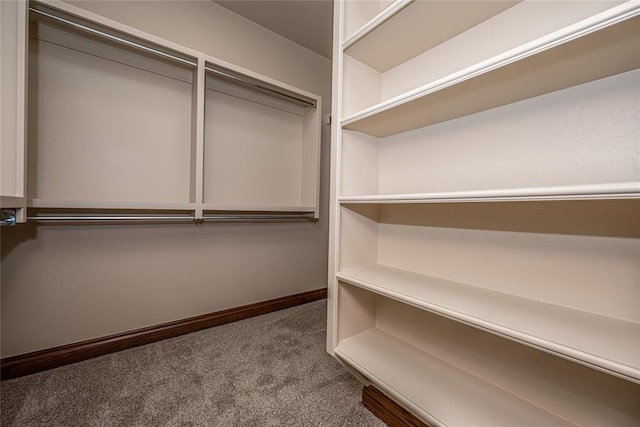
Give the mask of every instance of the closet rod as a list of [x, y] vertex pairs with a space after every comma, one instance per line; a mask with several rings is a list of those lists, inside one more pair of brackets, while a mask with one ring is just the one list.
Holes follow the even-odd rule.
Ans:
[[[41, 215], [29, 216], [27, 220], [47, 222], [71, 222], [75, 221], [79, 222], [90, 221], [121, 221], [140, 222], [163, 221], [197, 221], [193, 216], [183, 215], [100, 215], [79, 215]], [[202, 221], [226, 222], [231, 221], [266, 222], [271, 221], [316, 221], [312, 213], [305, 214], [216, 214], [204, 215]]]
[[38, 215], [34, 216], [29, 216], [27, 220], [42, 221], [48, 222], [51, 221], [59, 221], [63, 222], [74, 221], [194, 221], [194, 217], [185, 215]]
[[314, 108], [317, 107], [317, 102], [309, 98], [300, 97], [281, 91], [240, 75], [214, 68], [209, 67], [205, 67], [205, 70], [218, 76], [250, 87], [259, 91], [266, 92], [271, 95], [275, 95], [295, 103]]
[[43, 11], [36, 8], [30, 7], [29, 11], [67, 25], [79, 30], [128, 46], [158, 56], [193, 67], [197, 67], [197, 62], [188, 60], [132, 41], [104, 32], [59, 16], [54, 14]]
[[217, 221], [221, 222], [228, 221], [316, 221], [312, 213], [306, 213], [302, 214], [218, 214], [204, 215], [202, 221]]

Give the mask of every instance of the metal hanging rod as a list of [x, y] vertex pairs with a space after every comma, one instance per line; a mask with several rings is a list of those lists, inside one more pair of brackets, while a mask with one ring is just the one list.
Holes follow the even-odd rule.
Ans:
[[[36, 7], [30, 7], [29, 10], [35, 14], [39, 15], [81, 31], [157, 56], [192, 67], [197, 67], [197, 60], [184, 58], [141, 43], [118, 36], [64, 17], [57, 14], [40, 9]], [[216, 68], [212, 66], [206, 66], [205, 70], [218, 76], [269, 94], [307, 107], [317, 107], [317, 101], [311, 98], [305, 97], [276, 87], [222, 67]]]
[[261, 222], [286, 221], [316, 221], [312, 213], [286, 214], [271, 214], [267, 213], [261, 214], [252, 214], [205, 214], [201, 220], [197, 220], [194, 216], [188, 215], [141, 215], [131, 214], [127, 215], [91, 214], [65, 215], [61, 214], [37, 215], [28, 217], [28, 220], [43, 222], [153, 222]]
[[194, 217], [187, 215], [114, 215], [102, 214], [96, 215], [87, 214], [83, 215], [43, 215], [29, 216], [28, 220], [48, 222], [72, 222], [76, 221], [80, 222], [87, 221], [134, 221], [138, 222], [149, 221], [194, 221]]
[[262, 221], [316, 221], [312, 213], [303, 213], [299, 214], [205, 214], [202, 219], [204, 221], [217, 221], [221, 222], [228, 221], [253, 221], [257, 222]]
[[105, 32], [60, 16], [55, 14], [44, 11], [33, 7], [29, 7], [29, 10], [34, 13], [74, 28], [75, 29], [86, 32], [99, 37], [103, 38], [158, 56], [193, 67], [197, 67], [197, 61], [193, 60], [189, 60], [133, 41]]
[[223, 68], [214, 68], [206, 65], [205, 70], [217, 76], [252, 88], [252, 89], [267, 93], [273, 96], [276, 96], [290, 102], [293, 102], [308, 107], [317, 107], [317, 101], [313, 99], [294, 94], [243, 75]]

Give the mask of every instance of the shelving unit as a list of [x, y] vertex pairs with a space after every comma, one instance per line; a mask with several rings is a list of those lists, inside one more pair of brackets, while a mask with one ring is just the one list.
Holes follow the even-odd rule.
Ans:
[[365, 290], [341, 282], [337, 293], [341, 299], [340, 313], [351, 318], [351, 324], [340, 325], [341, 340], [335, 351], [336, 356], [359, 371], [384, 392], [392, 396], [413, 413], [434, 425], [589, 425], [593, 423], [609, 425], [634, 425], [638, 415], [637, 385], [476, 329]]
[[58, 214], [63, 210], [85, 210], [88, 216], [96, 212], [106, 219], [110, 210], [123, 210], [163, 218], [163, 211], [186, 211], [197, 222], [218, 213], [255, 218], [287, 212], [291, 218], [317, 219], [319, 215], [320, 97], [204, 54], [142, 32], [59, 1], [31, 2], [29, 87], [29, 123], [27, 204], [38, 211], [32, 218], [41, 220], [51, 213]]
[[333, 117], [339, 117], [333, 128], [328, 351], [420, 418], [437, 425], [636, 425], [640, 420], [640, 288], [638, 268], [640, 195], [638, 130], [640, 57], [628, 54], [640, 46], [640, 3], [559, 5], [552, 2], [396, 2], [335, 2]]
[[398, 65], [503, 11], [514, 5], [520, 1], [443, 2], [407, 1], [401, 0], [392, 3], [359, 29], [356, 33], [344, 41], [342, 47], [345, 53], [379, 72], [384, 72]]
[[342, 203], [441, 203], [464, 202], [520, 201], [571, 200], [581, 200], [618, 199], [637, 198], [640, 191], [640, 183], [613, 183], [611, 184], [575, 185], [535, 188], [522, 188], [487, 190], [441, 192], [410, 194], [372, 195], [354, 196], [343, 196], [338, 200]]
[[16, 2], [0, 2], [0, 47], [1, 69], [0, 91], [2, 100], [0, 122], [1, 120], [0, 151], [0, 207], [3, 211], [2, 223], [5, 223], [5, 208], [7, 215], [7, 223], [26, 222], [25, 158], [26, 120], [26, 86], [27, 46], [26, 42], [27, 24], [27, 7], [26, 2]]
[[481, 288], [381, 265], [366, 265], [344, 269], [336, 275], [339, 280], [415, 306], [535, 347], [603, 369], [640, 383], [640, 353], [636, 340], [640, 333], [640, 324], [590, 313]]
[[[206, 80], [204, 161], [204, 201], [206, 209], [229, 210], [251, 210], [314, 211], [317, 203], [319, 135], [312, 130], [318, 129], [317, 100], [297, 94], [274, 96], [274, 92], [259, 81], [254, 84], [239, 83], [228, 70], [221, 70], [209, 64]], [[271, 161], [265, 163], [264, 159], [272, 157]], [[279, 155], [272, 159], [274, 150]], [[246, 76], [241, 82], [247, 82]]]
[[[406, 399], [401, 402], [434, 424], [460, 425], [488, 425], [503, 426], [526, 425], [541, 425], [568, 426], [573, 424], [535, 406], [442, 360], [420, 350], [378, 329], [370, 329], [343, 341], [336, 350], [337, 356], [356, 367], [370, 378], [375, 378], [385, 392], [402, 386], [411, 389]], [[471, 406], [468, 411], [460, 411], [458, 406], [450, 402], [450, 395], [466, 402]], [[443, 408], [436, 418], [420, 408], [436, 405]], [[438, 384], [437, 389], [424, 388], [424, 384]], [[393, 361], [394, 369], [389, 369], [389, 361]]]
[[595, 18], [585, 20], [448, 76], [344, 118], [342, 124], [344, 128], [379, 137], [383, 137], [415, 129], [515, 102], [639, 68], [640, 60], [636, 55], [628, 55], [640, 44], [640, 20], [637, 5], [629, 3], [601, 14]]

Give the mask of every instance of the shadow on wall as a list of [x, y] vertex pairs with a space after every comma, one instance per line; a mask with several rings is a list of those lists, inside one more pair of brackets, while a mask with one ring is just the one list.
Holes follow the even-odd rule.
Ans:
[[354, 212], [380, 223], [503, 231], [596, 236], [629, 238], [640, 237], [640, 222], [637, 217], [640, 212], [640, 200], [628, 199], [629, 200], [551, 201], [533, 203], [524, 201], [493, 203], [467, 203], [461, 208], [456, 203], [424, 204], [405, 204], [401, 203], [377, 205], [363, 204], [345, 204], [344, 206]]
[[18, 224], [14, 226], [5, 226], [0, 228], [0, 259], [2, 260], [13, 250], [20, 244], [23, 242], [37, 238], [37, 224], [33, 222], [26, 222], [28, 223]]

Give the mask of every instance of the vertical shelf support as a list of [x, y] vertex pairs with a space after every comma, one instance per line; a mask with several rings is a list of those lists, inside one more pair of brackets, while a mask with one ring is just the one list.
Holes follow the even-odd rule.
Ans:
[[195, 180], [194, 184], [195, 194], [195, 206], [194, 219], [198, 221], [202, 220], [204, 216], [203, 208], [204, 186], [204, 114], [206, 90], [205, 89], [205, 59], [199, 56], [196, 74], [196, 82], [193, 86], [194, 94], [194, 122], [195, 148], [194, 152], [195, 156]]

